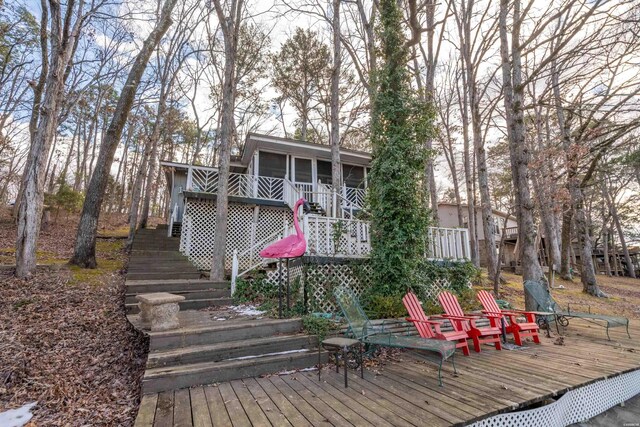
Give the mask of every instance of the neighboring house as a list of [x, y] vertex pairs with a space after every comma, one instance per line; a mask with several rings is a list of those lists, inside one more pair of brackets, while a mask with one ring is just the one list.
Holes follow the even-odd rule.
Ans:
[[[229, 182], [229, 205], [228, 232], [225, 265], [230, 270], [235, 259], [239, 276], [263, 264], [258, 254], [261, 249], [285, 235], [292, 234], [292, 207], [301, 196], [310, 203], [303, 216], [302, 227], [308, 244], [307, 255], [318, 257], [363, 258], [368, 256], [370, 249], [369, 223], [358, 218], [358, 213], [364, 209], [368, 173], [371, 161], [371, 154], [347, 149], [340, 149], [342, 168], [342, 184], [336, 192], [332, 187], [330, 146], [265, 135], [248, 134], [242, 155], [232, 158]], [[169, 233], [180, 238], [180, 251], [202, 270], [210, 269], [215, 221], [215, 203], [218, 181], [218, 169], [164, 161], [160, 162], [166, 174], [170, 194]], [[462, 228], [431, 228], [430, 233], [431, 248], [428, 257], [450, 259], [467, 259], [469, 254], [467, 230]]]
[[[514, 266], [516, 262], [517, 223], [514, 217], [500, 211], [493, 209], [494, 229], [494, 237], [497, 249], [503, 234], [505, 234], [504, 239], [505, 246], [503, 252], [502, 266]], [[438, 203], [438, 216], [439, 226], [448, 228], [457, 227], [467, 228], [469, 219], [468, 208], [465, 204], [461, 205], [463, 212], [463, 223], [459, 224], [457, 208], [457, 204], [451, 203]], [[485, 245], [484, 242], [485, 238], [481, 207], [476, 207], [476, 216], [475, 221], [479, 244], [480, 262], [481, 266], [486, 266], [487, 261]]]

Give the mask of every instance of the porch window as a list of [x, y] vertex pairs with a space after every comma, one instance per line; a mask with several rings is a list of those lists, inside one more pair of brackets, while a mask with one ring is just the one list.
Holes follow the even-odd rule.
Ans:
[[309, 183], [313, 182], [312, 163], [311, 159], [298, 158], [294, 158], [294, 182], [300, 182]]
[[332, 185], [332, 163], [327, 161], [319, 160], [317, 162], [317, 177], [323, 184]]
[[258, 175], [265, 177], [284, 178], [286, 174], [286, 169], [287, 155], [282, 154], [259, 151], [258, 171]]
[[343, 165], [343, 180], [344, 184], [348, 187], [357, 188], [364, 188], [364, 168], [360, 166], [347, 165]]

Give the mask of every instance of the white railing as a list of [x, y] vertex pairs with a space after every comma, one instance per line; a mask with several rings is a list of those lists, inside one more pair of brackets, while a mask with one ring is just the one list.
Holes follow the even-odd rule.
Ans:
[[465, 260], [470, 259], [470, 247], [468, 230], [463, 228], [452, 228], [430, 227], [427, 236], [428, 241], [426, 257], [430, 259], [461, 260]]
[[291, 234], [295, 233], [295, 229], [285, 224], [284, 228], [251, 245], [248, 249], [238, 253], [238, 268], [243, 270], [238, 274], [241, 276], [261, 265], [265, 262], [264, 258], [260, 257], [259, 252], [269, 245]]
[[297, 189], [293, 183], [286, 178], [285, 177], [283, 185], [283, 200], [292, 210], [295, 205], [295, 203], [299, 200], [302, 195], [301, 191]]
[[[370, 225], [368, 221], [304, 215], [302, 222], [302, 228], [307, 244], [307, 250], [306, 255], [311, 256], [361, 258], [367, 258], [371, 252]], [[461, 261], [470, 259], [469, 230], [460, 228], [450, 228], [430, 227], [428, 231], [428, 246], [425, 255], [426, 259]], [[259, 252], [265, 247], [284, 237], [295, 233], [295, 228], [285, 225], [284, 229], [252, 244], [249, 248], [242, 252], [234, 251], [232, 265], [232, 281], [235, 285], [235, 280], [265, 263], [264, 259], [260, 257]]]
[[172, 237], [173, 224], [177, 221], [179, 207], [177, 203], [176, 203], [170, 216], [170, 218], [168, 226], [168, 236], [166, 237]]
[[365, 206], [366, 190], [359, 188], [348, 187], [344, 184], [342, 194], [344, 200], [355, 209], [361, 209]]
[[344, 219], [328, 217], [305, 216], [303, 222], [303, 232], [307, 241], [307, 251], [308, 255], [323, 256], [364, 257], [369, 255], [371, 248], [370, 243], [369, 222], [352, 219]]
[[309, 183], [293, 182], [294, 185], [305, 199], [309, 201], [314, 201], [313, 195], [314, 193], [314, 185], [313, 183]]
[[[277, 178], [236, 173], [229, 173], [228, 194], [232, 196], [277, 201], [282, 201], [292, 208], [301, 196], [309, 201], [318, 203], [324, 210], [328, 216], [353, 219], [355, 211], [362, 210], [364, 205], [366, 190], [358, 188], [343, 186], [341, 191], [337, 193], [328, 185], [318, 182], [317, 184], [311, 183], [292, 182], [287, 178]], [[188, 169], [186, 191], [214, 194], [217, 192], [219, 173], [217, 168], [190, 165]]]
[[[284, 200], [284, 179], [236, 173], [229, 173], [228, 192], [229, 196], [235, 196], [240, 197], [282, 201]], [[217, 192], [219, 172], [216, 168], [195, 167], [191, 166], [188, 171], [187, 182], [187, 191], [215, 194]]]

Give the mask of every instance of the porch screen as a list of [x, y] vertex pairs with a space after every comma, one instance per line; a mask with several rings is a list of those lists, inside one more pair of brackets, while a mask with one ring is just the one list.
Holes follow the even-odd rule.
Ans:
[[259, 166], [258, 175], [265, 177], [284, 178], [286, 174], [286, 162], [287, 158], [286, 155], [259, 151]]
[[332, 163], [327, 161], [317, 160], [317, 177], [323, 184], [332, 185]]
[[360, 166], [347, 165], [343, 165], [343, 180], [344, 184], [348, 187], [357, 188], [364, 188], [364, 168]]

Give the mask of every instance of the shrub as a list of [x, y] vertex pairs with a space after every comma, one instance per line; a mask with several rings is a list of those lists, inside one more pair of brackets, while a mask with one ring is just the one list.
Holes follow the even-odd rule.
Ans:
[[312, 335], [317, 335], [321, 341], [329, 334], [336, 329], [337, 326], [336, 323], [329, 319], [323, 317], [319, 317], [311, 315], [307, 315], [302, 318], [303, 328], [307, 334]]
[[377, 295], [368, 295], [363, 298], [364, 308], [368, 315], [372, 318], [379, 318], [383, 319], [388, 318], [399, 318], [407, 316], [407, 312], [402, 302], [402, 295], [389, 296]]

